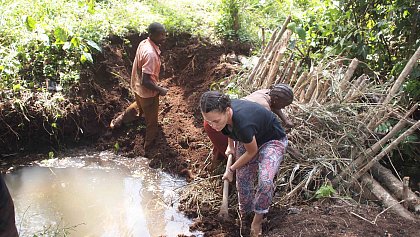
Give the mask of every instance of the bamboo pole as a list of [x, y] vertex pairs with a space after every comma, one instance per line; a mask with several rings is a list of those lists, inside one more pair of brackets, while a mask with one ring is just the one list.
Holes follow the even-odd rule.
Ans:
[[263, 27], [261, 27], [262, 33], [261, 31], [262, 35], [262, 49], [264, 49], [265, 45], [265, 28]]
[[295, 71], [296, 65], [295, 61], [293, 61], [292, 60], [291, 65], [288, 71], [283, 80], [276, 81], [276, 84], [280, 83], [284, 83], [290, 85], [291, 85], [291, 80], [293, 76]]
[[325, 79], [323, 78], [319, 79], [317, 79], [317, 84], [315, 90], [310, 99], [309, 103], [311, 103], [311, 104], [316, 101], [319, 103], [320, 101], [318, 99], [321, 93], [323, 93], [323, 90], [324, 84], [322, 79]]
[[275, 80], [275, 84], [276, 84], [281, 81], [282, 81], [282, 79], [287, 73], [289, 69], [289, 65], [290, 65], [294, 56], [294, 54], [292, 53], [284, 64], [281, 71], [280, 69], [277, 73], [278, 78]]
[[256, 65], [253, 69], [248, 79], [248, 83], [251, 83], [253, 80], [256, 73], [260, 66], [263, 62], [264, 61], [267, 54], [267, 51], [271, 48], [278, 33], [278, 29], [276, 29], [273, 33], [269, 42], [263, 53], [260, 57]]
[[272, 51], [270, 51], [268, 56], [259, 69], [254, 79], [254, 87], [260, 87], [260, 86], [262, 83], [262, 81], [266, 75], [269, 69], [272, 62], [273, 56], [274, 58], [276, 54], [278, 50], [278, 49], [281, 45], [280, 43], [276, 43]]
[[409, 182], [409, 177], [404, 177], [403, 180], [403, 185], [402, 196], [402, 200], [406, 201], [404, 203], [404, 207], [407, 208], [408, 208], [408, 204], [407, 202], [408, 198]]
[[[409, 75], [420, 57], [420, 47], [419, 47], [410, 59], [397, 79], [387, 94], [386, 98], [382, 101], [382, 105], [384, 106], [390, 102], [395, 96], [408, 75]], [[373, 117], [379, 118], [383, 116], [384, 112], [385, 111], [381, 111], [376, 114], [369, 117], [370, 122], [367, 127], [371, 130], [375, 128], [376, 123], [374, 118]]]
[[303, 83], [306, 79], [308, 75], [308, 72], [306, 71], [304, 71], [300, 76], [297, 81], [293, 88], [294, 93], [297, 93], [297, 91], [299, 88]]
[[271, 50], [281, 38], [283, 34], [286, 30], [288, 25], [291, 20], [291, 16], [288, 16], [283, 24], [281, 29], [279, 30], [281, 31], [275, 30], [268, 44], [259, 60], [257, 64], [252, 71], [250, 76], [248, 80], [249, 85], [252, 81], [253, 83], [254, 78], [259, 70], [261, 69], [261, 65], [262, 65], [264, 61], [267, 61], [267, 55], [273, 50]]
[[382, 104], [388, 104], [395, 95], [399, 90], [401, 86], [406, 78], [411, 72], [420, 57], [420, 45], [419, 47], [406, 65], [401, 73], [390, 90], [389, 91], [386, 98], [385, 99]]
[[402, 134], [395, 140], [391, 143], [383, 150], [363, 167], [356, 172], [352, 177], [353, 179], [357, 179], [359, 178], [371, 168], [374, 163], [380, 160], [387, 154], [391, 151], [408, 136], [410, 135], [418, 129], [419, 129], [420, 125], [420, 121], [417, 121], [417, 122]]
[[287, 48], [287, 45], [290, 39], [291, 35], [291, 30], [287, 29], [279, 44], [279, 48], [273, 61], [270, 66], [268, 70], [268, 76], [265, 83], [261, 83], [264, 84], [266, 88], [272, 84], [279, 69], [279, 65], [282, 59]]
[[356, 80], [351, 86], [346, 94], [344, 98], [344, 101], [348, 101], [359, 87], [360, 87], [360, 84], [365, 80], [366, 76], [364, 73], [363, 75], [362, 75], [357, 79]]
[[305, 103], [309, 102], [312, 97], [313, 94], [316, 87], [318, 83], [317, 84], [318, 78], [318, 76], [315, 72], [315, 76], [312, 79], [308, 88], [305, 94], [304, 101]]
[[328, 95], [329, 90], [331, 85], [331, 80], [327, 79], [322, 82], [323, 86], [320, 93], [319, 94], [317, 99], [320, 104], [324, 103]]
[[366, 156], [370, 156], [374, 153], [378, 152], [391, 137], [392, 137], [404, 127], [408, 122], [408, 120], [407, 120], [417, 109], [419, 104], [415, 104], [410, 110], [406, 112], [404, 116], [391, 130], [388, 134], [379, 141], [377, 142], [366, 151], [368, 152], [364, 155]]
[[345, 91], [348, 86], [349, 82], [355, 71], [357, 67], [359, 62], [357, 58], [354, 58], [351, 62], [348, 69], [347, 70], [340, 84], [340, 87], [341, 91]]
[[418, 104], [415, 104], [404, 116], [404, 118], [399, 121], [384, 137], [369, 148], [362, 154], [359, 155], [351, 164], [332, 180], [332, 184], [336, 186], [340, 180], [344, 179], [345, 180], [352, 170], [358, 170], [361, 166], [364, 163], [371, 157], [375, 154], [380, 150], [381, 150], [386, 143], [391, 138], [405, 127], [407, 123], [407, 118], [418, 108]]
[[290, 80], [289, 85], [292, 86], [295, 81], [298, 77], [299, 70], [301, 67], [303, 61], [301, 60], [297, 66], [296, 67]]
[[360, 96], [360, 94], [363, 90], [363, 89], [365, 86], [367, 82], [367, 76], [365, 75], [357, 88], [356, 88], [348, 99], [348, 101], [351, 101], [355, 99], [356, 97]]
[[305, 90], [302, 85], [302, 88], [299, 93], [298, 101], [300, 102], [304, 102], [305, 92]]

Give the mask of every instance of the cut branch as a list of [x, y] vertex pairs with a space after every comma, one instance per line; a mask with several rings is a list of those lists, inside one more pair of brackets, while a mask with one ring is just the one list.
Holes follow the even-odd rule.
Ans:
[[394, 141], [381, 152], [374, 158], [370, 161], [362, 168], [355, 174], [354, 174], [352, 178], [354, 179], [358, 179], [360, 177], [365, 173], [372, 167], [374, 163], [380, 160], [387, 154], [395, 148], [399, 144], [410, 135], [420, 127], [420, 121], [417, 121], [416, 123], [402, 134]]
[[364, 174], [361, 178], [362, 185], [366, 185], [368, 188], [372, 193], [374, 195], [384, 204], [384, 206], [390, 209], [400, 216], [408, 220], [412, 221], [416, 221], [416, 218], [407, 210], [394, 198], [376, 181], [369, 176]]
[[393, 196], [399, 200], [405, 200], [404, 204], [407, 205], [408, 209], [414, 211], [416, 207], [420, 208], [420, 198], [413, 192], [407, 188], [406, 195], [404, 197], [404, 192], [403, 183], [399, 179], [395, 177], [391, 171], [380, 164], [375, 162], [371, 169], [371, 173], [377, 181], [381, 183]]
[[357, 58], [354, 58], [351, 62], [348, 69], [345, 74], [343, 79], [340, 84], [340, 87], [341, 91], [345, 91], [348, 86], [349, 82], [355, 71], [357, 67], [359, 62]]

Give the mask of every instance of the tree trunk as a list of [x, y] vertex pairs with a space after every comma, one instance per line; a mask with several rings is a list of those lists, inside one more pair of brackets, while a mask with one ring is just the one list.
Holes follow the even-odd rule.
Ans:
[[318, 82], [318, 78], [316, 72], [314, 76], [314, 78], [313, 76], [310, 84], [307, 90], [304, 98], [304, 102], [309, 102], [313, 95], [317, 86]]
[[[396, 178], [390, 170], [384, 167], [380, 163], [375, 163], [371, 169], [371, 173], [377, 181], [387, 188], [391, 194], [399, 200], [404, 200], [405, 198], [403, 194], [403, 184], [400, 180]], [[414, 211], [418, 205], [420, 209], [420, 198], [416, 194], [410, 190], [407, 190], [407, 197], [405, 201], [407, 205], [409, 210]]]
[[413, 215], [406, 209], [394, 198], [376, 181], [369, 176], [365, 174], [361, 178], [362, 185], [366, 185], [369, 190], [383, 203], [385, 207], [389, 208], [397, 214], [402, 217], [408, 220], [412, 221], [416, 221], [416, 219], [414, 215]]

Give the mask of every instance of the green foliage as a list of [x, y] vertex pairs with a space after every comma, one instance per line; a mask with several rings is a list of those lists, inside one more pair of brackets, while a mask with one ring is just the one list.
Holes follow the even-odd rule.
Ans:
[[32, 237], [64, 237], [74, 235], [75, 232], [77, 227], [83, 224], [74, 225], [69, 227], [65, 226], [64, 225], [62, 220], [57, 220], [57, 224], [53, 224], [45, 226], [43, 226], [43, 230], [39, 232], [32, 235]]
[[234, 40], [238, 39], [239, 36], [240, 22], [239, 16], [240, 0], [222, 0], [221, 3], [220, 7], [220, 11], [222, 16], [220, 20], [217, 25], [217, 33], [223, 37], [224, 38], [230, 40]]
[[0, 48], [0, 86], [3, 98], [9, 99], [17, 96], [17, 92], [28, 90], [38, 90], [45, 87], [47, 80], [59, 83], [64, 89], [78, 82], [80, 71], [94, 61], [93, 54], [101, 51], [100, 44], [109, 34], [122, 35], [132, 29], [140, 29], [149, 24], [151, 20], [157, 19], [144, 4], [133, 1], [119, 1], [115, 0], [103, 1], [88, 0], [70, 1], [65, 0], [51, 1], [34, 1], [29, 3], [25, 1], [19, 0], [17, 1], [2, 1], [0, 12], [2, 25], [0, 32], [1, 43]]
[[94, 61], [94, 53], [101, 51], [100, 45], [110, 34], [122, 36], [130, 31], [143, 32], [150, 23], [156, 21], [164, 23], [170, 32], [189, 32], [195, 34], [214, 35], [213, 28], [218, 17], [216, 0], [202, 1], [192, 1], [182, 0], [172, 1], [166, 0], [158, 1], [108, 0], [104, 1], [86, 0], [70, 1], [66, 0], [48, 1], [33, 1], [29, 3], [22, 0], [13, 1], [9, 0], [4, 0], [0, 9], [1, 20], [0, 37], [1, 42], [0, 49], [0, 87], [3, 98], [12, 98], [19, 92], [26, 90], [38, 90], [44, 87], [47, 80], [57, 82], [65, 89], [70, 86], [78, 83], [80, 71]]
[[270, 37], [272, 31], [283, 23], [288, 14], [285, 10], [290, 8], [291, 2], [275, 0], [221, 0], [220, 2], [219, 11], [221, 16], [216, 26], [216, 31], [219, 36], [226, 40], [237, 40], [241, 42], [249, 42], [255, 45], [259, 45], [262, 41], [262, 28], [264, 28], [266, 33], [266, 38]]
[[382, 0], [373, 2], [365, 0], [359, 1], [351, 1], [347, 0], [338, 2], [329, 0], [320, 2], [313, 0], [311, 1], [306, 1], [307, 10], [303, 15], [294, 17], [294, 19], [302, 24], [308, 35], [307, 42], [300, 47], [310, 47], [311, 56], [315, 58], [319, 58], [325, 55], [344, 55], [349, 58], [355, 57], [368, 63], [369, 67], [376, 71], [380, 72], [382, 76], [388, 76], [392, 70], [392, 76], [398, 76], [405, 64], [398, 63], [409, 58], [420, 43], [415, 41], [419, 38], [420, 30], [419, 23], [417, 23], [419, 15], [412, 1], [404, 0], [399, 0], [391, 2]]
[[166, 27], [166, 29], [170, 32], [183, 32], [181, 31], [192, 33], [191, 31], [198, 26], [197, 22], [195, 21], [189, 16], [185, 14], [181, 14], [176, 10], [169, 7], [163, 4], [158, 1], [151, 1], [150, 3], [153, 7], [152, 9], [156, 12], [166, 17], [164, 19], [161, 23]]
[[324, 198], [330, 197], [334, 194], [336, 193], [335, 189], [333, 188], [331, 184], [325, 184], [319, 188], [316, 192], [315, 194], [315, 198], [319, 199]]
[[[390, 153], [391, 159], [396, 159], [401, 156], [406, 158], [413, 157], [415, 158], [420, 156], [420, 150], [418, 146], [418, 144], [420, 141], [420, 137], [418, 133], [413, 133], [405, 138], [402, 142], [398, 144], [397, 148], [395, 149]], [[375, 133], [378, 133], [384, 135], [391, 131], [392, 127], [396, 125], [398, 121], [394, 119], [388, 119], [388, 120], [379, 125], [375, 130]], [[396, 138], [405, 132], [409, 128], [406, 127], [393, 136]]]
[[378, 126], [375, 130], [376, 133], [380, 133], [385, 134], [389, 132], [392, 128], [395, 124], [396, 125], [398, 121], [397, 121], [393, 119], [390, 119], [386, 121]]
[[418, 67], [414, 69], [410, 76], [410, 78], [414, 78], [415, 79], [410, 79], [404, 84], [403, 88], [405, 92], [406, 92], [409, 99], [415, 102], [419, 102], [420, 100], [420, 67]]
[[150, 0], [146, 0], [147, 4], [151, 6], [151, 11], [160, 16], [160, 22], [164, 24], [169, 33], [180, 33], [185, 32], [214, 39], [215, 36], [214, 27], [219, 18], [219, 14], [217, 11], [217, 4], [220, 0], [206, 0], [208, 1], [190, 0], [162, 0], [158, 1]]
[[114, 152], [117, 153], [119, 152], [120, 148], [120, 146], [118, 142], [117, 141], [114, 145]]

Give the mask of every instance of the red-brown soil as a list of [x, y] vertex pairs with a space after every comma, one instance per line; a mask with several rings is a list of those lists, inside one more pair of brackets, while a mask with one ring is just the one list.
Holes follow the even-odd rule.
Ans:
[[[31, 131], [18, 130], [18, 123], [24, 121], [16, 112], [18, 119], [2, 114], [1, 130], [10, 135], [1, 137], [2, 145], [1, 154], [6, 154], [0, 160], [1, 170], [5, 171], [10, 166], [28, 163], [43, 156], [30, 155], [23, 158], [14, 158], [13, 153], [23, 149], [30, 152], [64, 148], [73, 145], [82, 145], [93, 146], [100, 150], [115, 149], [115, 143], [119, 145], [118, 152], [129, 157], [145, 156], [151, 159], [151, 166], [160, 167], [168, 172], [185, 176], [189, 181], [205, 166], [204, 162], [209, 155], [211, 147], [202, 127], [202, 120], [198, 105], [199, 96], [213, 84], [226, 77], [239, 72], [238, 66], [220, 60], [221, 56], [232, 51], [247, 54], [249, 49], [243, 46], [228, 46], [214, 45], [185, 34], [170, 37], [162, 48], [163, 56], [163, 65], [161, 84], [169, 89], [167, 96], [161, 98], [159, 119], [161, 131], [153, 148], [145, 154], [143, 149], [144, 127], [144, 120], [140, 119], [118, 129], [111, 130], [107, 127], [113, 117], [124, 110], [132, 101], [129, 89], [129, 77], [131, 70], [131, 64], [138, 44], [145, 36], [130, 35], [126, 40], [110, 36], [109, 43], [103, 46], [103, 53], [95, 57], [96, 64], [87, 70], [75, 95], [78, 113], [73, 112], [71, 118], [60, 120], [60, 132], [52, 138], [38, 125], [28, 125]], [[379, 215], [383, 208], [373, 205], [350, 204], [339, 200], [327, 200], [315, 202], [301, 203], [296, 206], [273, 207], [267, 217], [267, 221], [263, 224], [264, 236], [419, 236], [420, 230], [419, 223], [406, 222], [388, 211]], [[204, 231], [205, 236], [249, 236], [249, 223], [244, 222], [242, 230], [235, 214], [231, 212], [231, 219], [221, 220], [215, 215], [218, 210], [201, 208], [203, 218], [195, 223], [192, 228]], [[8, 126], [16, 129], [24, 139], [24, 142], [13, 137]], [[32, 119], [40, 121], [44, 118], [33, 113]], [[190, 216], [196, 216], [193, 209], [185, 212]], [[34, 147], [43, 147], [46, 149], [34, 149]], [[83, 135], [79, 131], [79, 127], [83, 130]], [[367, 222], [376, 220], [374, 224]], [[207, 176], [205, 172], [199, 175]], [[363, 216], [365, 220], [355, 215]]]

